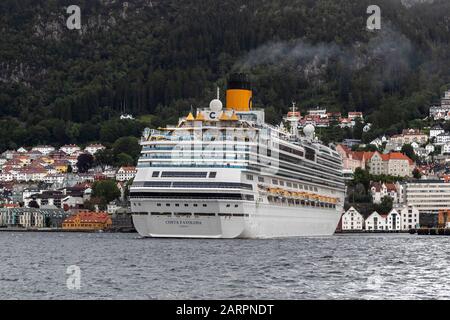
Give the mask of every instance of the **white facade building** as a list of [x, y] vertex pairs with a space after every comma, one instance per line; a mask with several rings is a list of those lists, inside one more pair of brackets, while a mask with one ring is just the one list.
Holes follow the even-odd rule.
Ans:
[[386, 230], [386, 217], [385, 215], [381, 215], [377, 212], [375, 210], [365, 221], [365, 229], [369, 231]]
[[434, 152], [435, 150], [435, 146], [432, 144], [427, 144], [425, 148], [425, 149], [428, 155], [429, 154], [430, 154]]
[[19, 225], [25, 228], [40, 228], [44, 227], [44, 218], [43, 214], [39, 212], [34, 211], [32, 212], [24, 212], [19, 215]]
[[12, 173], [8, 171], [4, 172], [1, 172], [0, 175], [0, 181], [6, 182], [11, 181], [13, 181], [14, 178]]
[[85, 147], [84, 151], [93, 155], [100, 150], [106, 149], [105, 148], [103, 145], [99, 144], [91, 144]]
[[362, 215], [353, 207], [350, 207], [342, 216], [342, 230], [363, 230], [364, 226], [364, 219]]
[[430, 117], [431, 117], [435, 120], [442, 119], [449, 120], [450, 118], [450, 90], [444, 93], [444, 97], [441, 100], [441, 104], [439, 105], [430, 107]]
[[441, 154], [450, 154], [450, 142], [445, 143], [447, 144], [442, 145], [441, 150]]
[[397, 185], [392, 183], [383, 183], [375, 182], [371, 184], [370, 189], [372, 197], [372, 202], [376, 204], [377, 204], [381, 203], [382, 199], [387, 196], [391, 198], [393, 201], [393, 203], [400, 203], [399, 198], [400, 198], [398, 194]]
[[51, 184], [56, 183], [60, 184], [64, 183], [66, 176], [67, 175], [62, 174], [58, 174], [54, 173], [56, 174], [49, 174], [45, 177], [44, 181], [47, 183]]
[[435, 144], [438, 145], [443, 145], [450, 142], [450, 134], [449, 132], [445, 132], [436, 136], [436, 139]]
[[399, 212], [395, 209], [392, 209], [388, 214], [386, 218], [386, 230], [393, 231], [398, 231], [402, 229], [401, 226], [401, 216]]
[[427, 212], [428, 213], [438, 213], [439, 210], [450, 210], [450, 183], [447, 183], [441, 180], [420, 180], [406, 183], [405, 192], [407, 206], [414, 206], [421, 213]]
[[419, 228], [420, 224], [419, 219], [419, 210], [416, 208], [412, 206], [404, 206], [403, 208], [399, 208], [398, 211], [400, 212], [401, 218], [401, 229], [404, 230], [409, 230]]
[[31, 150], [34, 151], [38, 151], [42, 153], [44, 155], [46, 155], [56, 150], [55, 149], [55, 148], [51, 146], [47, 145], [43, 145], [41, 146], [37, 146], [32, 148]]
[[434, 126], [430, 128], [429, 136], [430, 140], [433, 138], [434, 138], [440, 134], [445, 132], [445, 131], [441, 126], [437, 125]]
[[316, 109], [312, 109], [308, 110], [308, 114], [312, 116], [319, 116], [321, 118], [326, 118], [327, 116], [327, 110], [325, 109], [320, 109], [318, 106]]
[[122, 167], [117, 171], [116, 176], [116, 180], [119, 181], [127, 181], [133, 179], [135, 176], [137, 171], [135, 167]]
[[76, 145], [72, 144], [68, 145], [65, 145], [60, 148], [61, 151], [65, 152], [65, 153], [70, 155], [75, 153], [79, 151], [80, 151], [80, 147]]

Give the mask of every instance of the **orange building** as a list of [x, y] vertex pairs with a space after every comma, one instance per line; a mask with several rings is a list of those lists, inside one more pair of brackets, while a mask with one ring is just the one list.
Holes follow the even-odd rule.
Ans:
[[438, 213], [438, 224], [440, 227], [444, 227], [448, 225], [449, 222], [450, 224], [450, 210], [440, 210]]
[[73, 215], [72, 215], [64, 220], [62, 224], [62, 228], [66, 230], [102, 230], [106, 229], [112, 225], [112, 221], [109, 215], [105, 212], [98, 212], [82, 211], [78, 213]]

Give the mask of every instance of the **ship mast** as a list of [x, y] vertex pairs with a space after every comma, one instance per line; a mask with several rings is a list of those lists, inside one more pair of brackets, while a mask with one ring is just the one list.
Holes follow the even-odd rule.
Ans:
[[297, 112], [296, 104], [297, 103], [293, 101], [292, 104], [292, 111], [288, 113], [288, 115], [286, 118], [286, 119], [290, 124], [290, 130], [292, 135], [296, 137], [298, 137], [298, 125], [300, 118], [299, 112]]

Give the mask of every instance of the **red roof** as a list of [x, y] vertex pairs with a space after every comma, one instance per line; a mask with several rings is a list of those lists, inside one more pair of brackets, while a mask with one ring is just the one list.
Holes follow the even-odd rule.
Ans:
[[97, 212], [83, 211], [76, 214], [70, 216], [63, 221], [66, 223], [75, 221], [75, 220], [78, 216], [80, 220], [82, 222], [96, 222], [105, 223], [109, 220], [109, 215], [105, 212]]
[[411, 164], [413, 164], [413, 161], [407, 156], [399, 152], [393, 152], [386, 154], [382, 154], [378, 152], [374, 152], [369, 158], [373, 158], [372, 157], [375, 153], [379, 154], [381, 158], [383, 161], [396, 160], [406, 160]]
[[386, 183], [385, 185], [388, 191], [397, 191], [395, 184], [391, 183]]

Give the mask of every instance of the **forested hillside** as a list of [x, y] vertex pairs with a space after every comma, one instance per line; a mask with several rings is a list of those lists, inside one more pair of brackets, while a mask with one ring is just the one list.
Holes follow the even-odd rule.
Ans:
[[[99, 141], [112, 144], [119, 136], [139, 135], [144, 126], [157, 126], [175, 121], [192, 107], [205, 106], [214, 95], [216, 86], [224, 88], [226, 76], [235, 70], [251, 73], [255, 94], [254, 105], [267, 109], [268, 121], [277, 122], [295, 99], [302, 110], [318, 105], [337, 111], [357, 110], [369, 115], [374, 128], [368, 135], [374, 136], [382, 132], [394, 133], [409, 125], [410, 120], [427, 116], [429, 104], [437, 101], [444, 89], [450, 86], [450, 0], [438, 0], [406, 7], [400, 0], [376, 0], [382, 11], [382, 28], [378, 31], [366, 30], [367, 8], [374, 1], [362, 0], [146, 0], [128, 1], [128, 7], [122, 1], [106, 0], [1, 0], [0, 8], [0, 150], [42, 143], [60, 144]], [[82, 31], [66, 29], [66, 7], [75, 3], [81, 7]], [[131, 113], [136, 117], [146, 115], [137, 121], [119, 120], [121, 112]]]

